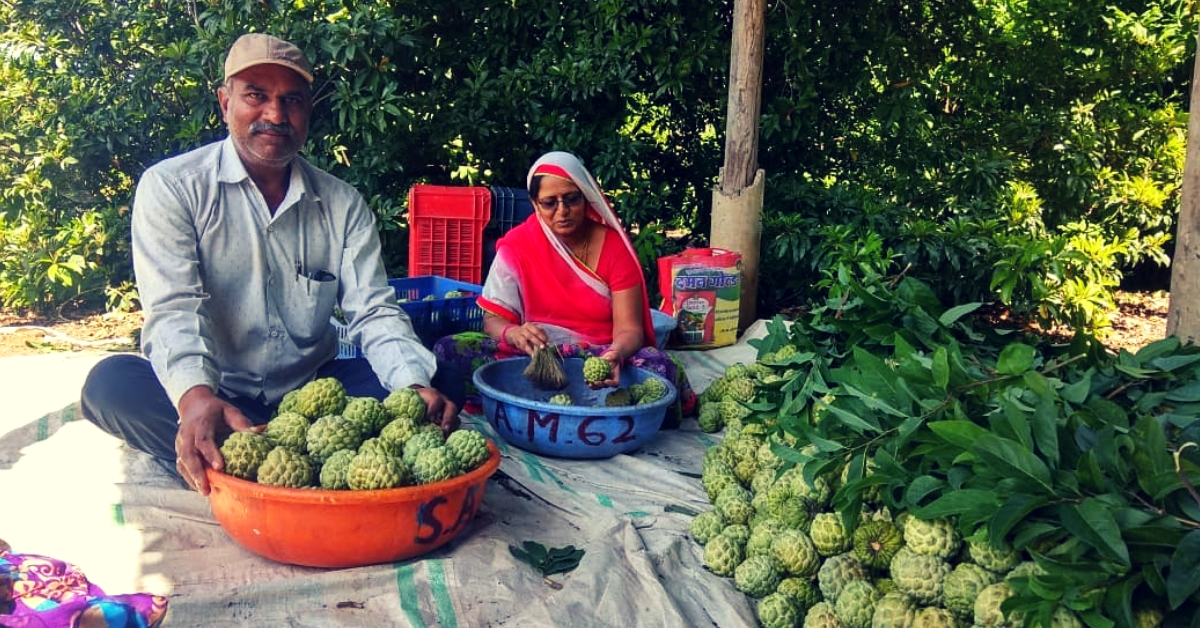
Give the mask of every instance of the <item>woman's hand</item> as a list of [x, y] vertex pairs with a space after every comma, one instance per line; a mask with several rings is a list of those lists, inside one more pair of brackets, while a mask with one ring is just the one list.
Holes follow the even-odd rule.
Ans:
[[610, 374], [608, 378], [604, 380], [590, 384], [591, 388], [598, 388], [619, 387], [621, 375], [621, 367], [623, 362], [618, 351], [614, 349], [607, 349], [598, 356], [610, 363]]
[[549, 338], [543, 329], [538, 324], [528, 322], [523, 324], [506, 326], [502, 332], [503, 338], [513, 348], [530, 356], [537, 350], [549, 344]]
[[181, 399], [179, 406], [180, 420], [175, 444], [177, 456], [177, 469], [191, 487], [204, 495], [208, 495], [210, 490], [205, 471], [206, 466], [218, 471], [224, 470], [224, 462], [216, 442], [217, 434], [232, 431], [257, 431], [261, 429], [254, 426], [236, 407], [219, 397], [206, 386], [196, 386], [187, 391]]

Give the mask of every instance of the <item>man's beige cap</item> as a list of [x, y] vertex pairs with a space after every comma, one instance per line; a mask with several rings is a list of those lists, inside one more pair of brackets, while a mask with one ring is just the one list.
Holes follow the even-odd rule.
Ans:
[[227, 56], [224, 67], [225, 80], [250, 67], [262, 64], [274, 64], [289, 68], [303, 76], [307, 82], [311, 83], [313, 79], [311, 67], [301, 50], [293, 44], [270, 35], [259, 33], [252, 33], [241, 36], [232, 46]]

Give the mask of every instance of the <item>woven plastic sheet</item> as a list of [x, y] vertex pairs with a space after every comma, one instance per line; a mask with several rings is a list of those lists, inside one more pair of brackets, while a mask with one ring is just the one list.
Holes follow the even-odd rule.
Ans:
[[[55, 556], [79, 565], [96, 582], [112, 593], [141, 591], [170, 596], [170, 611], [163, 626], [314, 626], [380, 625], [413, 627], [554, 626], [727, 627], [755, 626], [751, 604], [730, 582], [703, 569], [702, 549], [686, 535], [692, 512], [710, 507], [698, 478], [704, 450], [721, 436], [700, 433], [691, 420], [678, 430], [664, 431], [635, 453], [602, 460], [566, 460], [536, 456], [496, 439], [504, 457], [475, 519], [457, 540], [421, 558], [394, 564], [335, 570], [288, 566], [259, 557], [237, 546], [216, 523], [204, 497], [186, 488], [169, 468], [124, 446], [81, 419], [75, 403], [33, 419], [10, 417], [0, 424], [0, 489], [6, 514], [0, 534], [15, 550]], [[576, 570], [550, 577], [561, 589], [546, 583], [540, 574], [511, 556], [508, 547], [531, 539], [549, 548], [573, 545], [587, 551]], [[675, 352], [700, 391], [730, 363], [753, 361], [755, 353], [744, 341], [762, 333], [761, 320], [735, 345], [705, 352]], [[59, 373], [53, 387], [78, 391], [86, 368], [73, 369], [68, 378]], [[465, 423], [496, 438], [482, 416], [464, 416]], [[24, 387], [21, 395], [37, 395], [37, 388]], [[37, 376], [23, 365], [13, 370]]]

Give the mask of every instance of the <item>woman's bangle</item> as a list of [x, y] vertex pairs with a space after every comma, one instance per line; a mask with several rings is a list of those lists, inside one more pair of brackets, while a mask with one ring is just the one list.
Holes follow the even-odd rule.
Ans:
[[508, 342], [507, 335], [508, 331], [513, 328], [520, 326], [515, 324], [507, 324], [502, 330], [497, 344], [499, 349], [504, 352], [515, 353], [517, 352], [516, 348]]

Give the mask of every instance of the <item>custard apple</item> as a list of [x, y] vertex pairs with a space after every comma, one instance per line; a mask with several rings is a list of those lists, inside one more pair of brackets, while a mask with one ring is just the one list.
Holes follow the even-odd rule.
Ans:
[[354, 397], [349, 399], [345, 408], [341, 413], [344, 418], [359, 424], [364, 434], [373, 435], [377, 434], [386, 424], [392, 420], [390, 415], [381, 402], [373, 397]]
[[357, 450], [357, 453], [377, 453], [390, 456], [399, 457], [402, 451], [394, 446], [391, 442], [385, 440], [380, 437], [373, 437], [364, 440]]
[[788, 596], [796, 606], [800, 613], [804, 613], [814, 605], [822, 600], [821, 594], [815, 582], [808, 578], [789, 577], [781, 579], [776, 591]]
[[591, 356], [585, 359], [583, 366], [583, 376], [586, 383], [593, 384], [607, 380], [611, 374], [611, 363], [597, 356]]
[[756, 453], [756, 462], [759, 469], [776, 470], [782, 467], [785, 461], [777, 455], [772, 447], [773, 444], [778, 442], [777, 439], [769, 438], [760, 445]]
[[412, 474], [409, 468], [399, 458], [373, 453], [359, 453], [349, 462], [347, 470], [347, 482], [350, 489], [355, 490], [373, 490], [394, 488], [412, 484]]
[[844, 626], [838, 617], [832, 605], [826, 601], [816, 603], [809, 609], [801, 625], [805, 628], [842, 628]]
[[477, 468], [487, 461], [491, 456], [486, 437], [478, 431], [467, 429], [460, 429], [450, 434], [446, 439], [446, 445], [455, 457], [464, 472]]
[[751, 494], [739, 485], [731, 485], [723, 490], [714, 502], [714, 507], [729, 524], [748, 524], [753, 514], [753, 508], [751, 504]]
[[553, 395], [548, 399], [547, 403], [554, 405], [569, 406], [575, 404], [569, 393], [558, 393]]
[[306, 450], [306, 437], [310, 422], [308, 418], [298, 412], [282, 412], [268, 422], [263, 433], [274, 446], [283, 446], [304, 454]]
[[819, 513], [814, 517], [808, 533], [819, 553], [824, 556], [831, 556], [846, 552], [852, 548], [852, 537], [846, 533], [840, 514], [836, 513]]
[[739, 524], [729, 524], [722, 530], [721, 535], [733, 539], [742, 550], [744, 555], [745, 548], [751, 535], [751, 530], [747, 525]]
[[800, 610], [790, 597], [781, 593], [772, 593], [762, 598], [756, 609], [756, 615], [763, 628], [796, 628], [801, 617]]
[[779, 495], [773, 491], [767, 497], [769, 515], [783, 522], [787, 527], [807, 532], [810, 528], [812, 519], [818, 508], [814, 503], [806, 499], [789, 493], [783, 498], [772, 499], [773, 495]]
[[842, 623], [848, 628], [869, 628], [873, 617], [875, 604], [881, 596], [877, 590], [866, 580], [854, 580], [847, 583], [838, 596], [834, 605], [835, 612]]
[[727, 381], [725, 388], [723, 400], [731, 400], [742, 403], [748, 403], [754, 400], [756, 389], [755, 381], [747, 377], [743, 377]]
[[729, 399], [725, 399], [716, 403], [716, 407], [721, 415], [722, 422], [727, 425], [740, 421], [750, 415], [750, 410], [746, 408], [735, 400]]
[[279, 403], [275, 411], [275, 417], [286, 412], [296, 412], [296, 407], [297, 401], [301, 399], [300, 393], [300, 389], [295, 389], [284, 394]]
[[962, 620], [969, 621], [973, 619], [975, 600], [983, 589], [996, 581], [996, 576], [991, 572], [978, 565], [971, 563], [959, 563], [945, 578], [943, 582], [943, 606]]
[[1159, 628], [1164, 620], [1164, 613], [1161, 608], [1148, 604], [1144, 606], [1136, 607], [1133, 614], [1134, 624], [1134, 628]]
[[740, 591], [754, 598], [761, 598], [775, 591], [781, 579], [780, 570], [774, 558], [768, 555], [761, 555], [748, 557], [736, 567], [734, 575], [735, 586]]
[[319, 475], [320, 486], [325, 489], [348, 489], [347, 473], [350, 461], [357, 455], [353, 450], [343, 449], [332, 454], [321, 467]]
[[850, 551], [827, 558], [821, 565], [817, 573], [818, 587], [826, 600], [836, 601], [846, 586], [853, 581], [865, 581], [870, 578], [866, 569]]
[[920, 605], [929, 606], [941, 605], [942, 600], [942, 589], [945, 578], [951, 571], [950, 565], [936, 556], [918, 554], [906, 546], [898, 551], [891, 564], [890, 574], [898, 590], [910, 596]]
[[786, 573], [793, 576], [810, 578], [817, 574], [819, 563], [819, 555], [809, 536], [800, 530], [788, 529], [780, 533], [771, 544], [771, 554], [779, 563]]
[[853, 534], [853, 545], [855, 556], [866, 566], [876, 569], [888, 569], [895, 555], [903, 545], [902, 535], [892, 522], [884, 520], [862, 522]]
[[417, 391], [411, 388], [400, 388], [390, 392], [382, 403], [392, 419], [407, 418], [419, 423], [424, 419], [426, 411], [425, 402]]
[[749, 366], [745, 363], [739, 362], [728, 365], [722, 375], [727, 381], [743, 378], [747, 378], [751, 376]]
[[344, 388], [340, 381], [331, 377], [317, 379], [306, 384], [300, 388], [294, 406], [291, 410], [300, 413], [312, 421], [324, 416], [333, 415], [341, 413], [347, 403], [347, 396]]
[[640, 384], [640, 395], [635, 396], [636, 404], [651, 404], [667, 396], [669, 391], [666, 381], [657, 377], [649, 377]]
[[705, 545], [713, 538], [720, 534], [727, 524], [721, 516], [716, 510], [708, 510], [699, 514], [694, 518], [689, 526], [689, 532], [693, 539], [701, 545]]
[[402, 417], [394, 419], [385, 425], [380, 431], [379, 438], [385, 441], [393, 448], [402, 453], [404, 446], [411, 437], [420, 431], [421, 425], [416, 419]]
[[[775, 480], [776, 470], [768, 468], [760, 468], [751, 480], [749, 488], [756, 498], [760, 496], [765, 500], [769, 491]], [[764, 500], [763, 504], [766, 505]]]
[[883, 595], [875, 604], [871, 625], [872, 628], [910, 628], [915, 620], [916, 606], [908, 596], [899, 592], [892, 592]]
[[968, 540], [967, 544], [968, 554], [975, 563], [988, 570], [1000, 574], [1006, 573], [1015, 567], [1020, 561], [1020, 554], [1007, 544], [997, 547], [985, 540]]
[[253, 432], [233, 432], [226, 439], [219, 449], [225, 462], [224, 473], [253, 482], [256, 478], [260, 467], [267, 458], [273, 446], [267, 437], [259, 433]]
[[944, 608], [930, 607], [926, 607], [917, 611], [913, 623], [913, 628], [960, 628], [960, 624], [954, 614]]
[[710, 402], [701, 405], [697, 419], [698, 426], [701, 431], [707, 433], [715, 433], [720, 431], [725, 425], [719, 406]]
[[710, 500], [714, 500], [722, 491], [731, 486], [740, 486], [738, 479], [733, 473], [731, 468], [723, 464], [715, 463], [706, 470], [702, 470], [701, 479], [701, 484]]
[[606, 407], [621, 407], [633, 405], [634, 401], [628, 388], [617, 388], [610, 391], [604, 398], [604, 403]]
[[782, 522], [776, 519], [767, 517], [760, 520], [751, 527], [751, 534], [746, 545], [746, 556], [771, 555], [771, 546], [776, 536], [787, 528]]
[[1050, 628], [1084, 628], [1084, 624], [1075, 613], [1065, 607], [1060, 605], [1055, 608], [1051, 621]]
[[359, 424], [347, 420], [339, 415], [326, 415], [316, 420], [309, 428], [306, 435], [307, 449], [309, 455], [318, 463], [322, 463], [331, 455], [338, 450], [345, 449], [357, 450], [364, 439], [364, 435]]
[[719, 533], [704, 546], [704, 564], [709, 570], [718, 575], [726, 577], [733, 577], [737, 566], [743, 561], [744, 554], [742, 549], [734, 538]]
[[1000, 606], [1005, 600], [1014, 595], [1012, 588], [1006, 582], [999, 582], [986, 586], [975, 600], [973, 617], [975, 625], [991, 628], [999, 628], [1007, 626], [1009, 622], [1015, 622], [1019, 618], [1013, 617], [1006, 617]]
[[923, 520], [912, 517], [905, 523], [904, 532], [904, 537], [907, 547], [918, 554], [933, 556], [943, 559], [949, 559], [957, 553], [961, 545], [961, 538], [949, 519], [939, 518]]
[[307, 487], [313, 484], [314, 476], [314, 465], [310, 457], [296, 452], [284, 447], [275, 447], [268, 454], [258, 471], [258, 482], [263, 485], [297, 488]]
[[426, 447], [418, 451], [411, 466], [413, 475], [419, 484], [430, 484], [452, 478], [462, 474], [462, 468], [458, 460], [448, 447], [444, 445]]
[[422, 451], [429, 448], [445, 445], [445, 438], [441, 431], [430, 431], [420, 430], [408, 439], [404, 446], [402, 458], [407, 465], [411, 468], [416, 460], [416, 456]]

